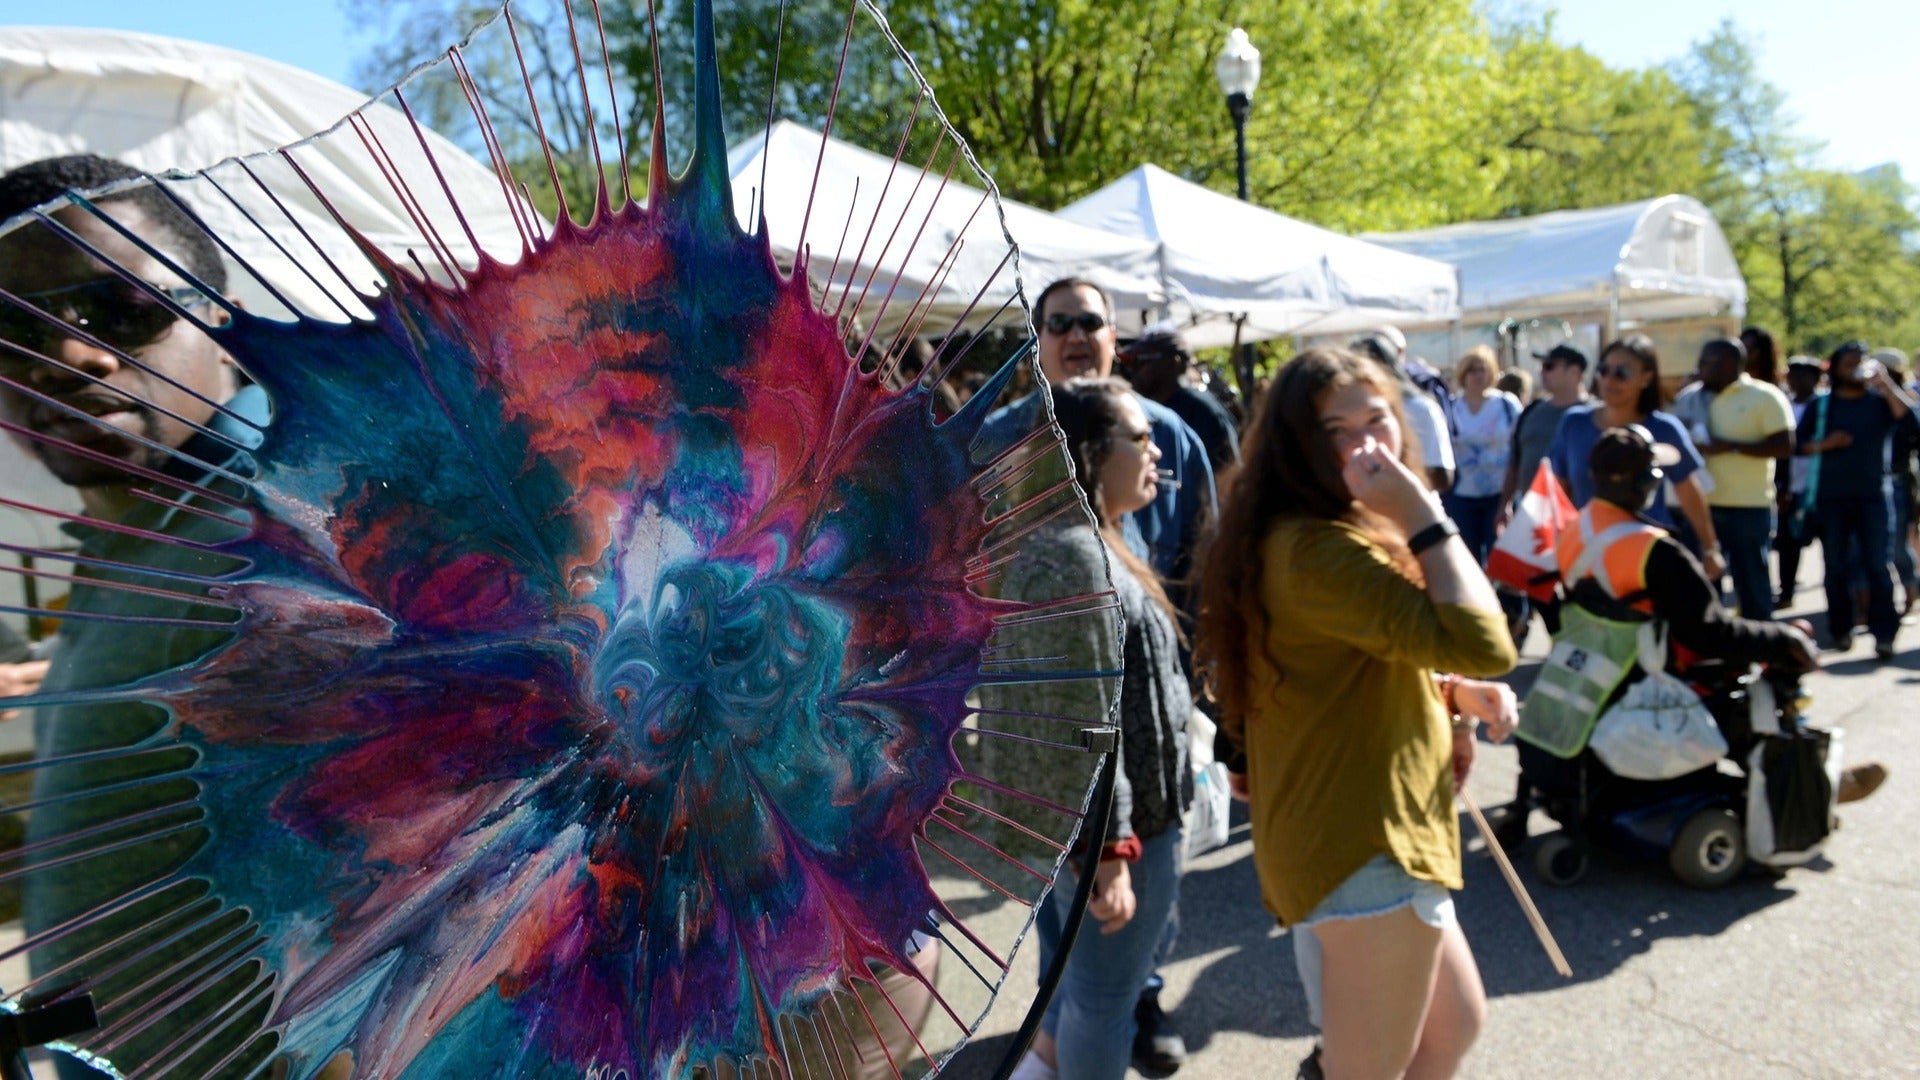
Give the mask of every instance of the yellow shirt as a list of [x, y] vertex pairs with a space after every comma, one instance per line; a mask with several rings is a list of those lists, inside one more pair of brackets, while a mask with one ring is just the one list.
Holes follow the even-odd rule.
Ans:
[[[1709, 406], [1709, 430], [1715, 442], [1755, 443], [1794, 426], [1791, 405], [1782, 390], [1744, 375], [1714, 396]], [[1711, 506], [1730, 508], [1763, 508], [1775, 504], [1774, 470], [1777, 461], [1731, 451], [1706, 456], [1707, 467], [1714, 481], [1707, 500]]]
[[1386, 552], [1349, 523], [1297, 518], [1276, 523], [1262, 543], [1262, 597], [1268, 621], [1264, 652], [1254, 655], [1250, 671], [1253, 708], [1245, 726], [1256, 866], [1266, 907], [1284, 924], [1298, 922], [1371, 857], [1387, 853], [1412, 875], [1455, 889], [1462, 887], [1459, 832], [1452, 799], [1450, 722], [1431, 677], [1434, 670], [1493, 677], [1511, 669], [1517, 658], [1502, 613], [1433, 602], [1394, 568]]

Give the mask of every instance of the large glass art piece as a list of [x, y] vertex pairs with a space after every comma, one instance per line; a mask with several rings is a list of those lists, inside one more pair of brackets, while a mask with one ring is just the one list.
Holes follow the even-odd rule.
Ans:
[[[1024, 301], [992, 195], [875, 9], [846, 9], [839, 76], [859, 62], [868, 96], [888, 76], [901, 99], [895, 175], [884, 190], [834, 201], [818, 175], [779, 169], [746, 185], [730, 171], [712, 8], [702, 0], [688, 17], [691, 56], [653, 48], [654, 71], [686, 69], [689, 93], [659, 85], [647, 110], [615, 85], [591, 6], [572, 9], [574, 71], [531, 71], [512, 12], [321, 139], [362, 147], [416, 214], [415, 237], [366, 236], [305, 147], [145, 181], [224, 250], [235, 284], [214, 285], [125, 187], [77, 194], [14, 220], [0, 238], [0, 394], [10, 462], [40, 461], [95, 495], [75, 509], [1, 497], [7, 509], [60, 526], [58, 543], [5, 544], [6, 612], [61, 624], [53, 674], [30, 699], [36, 754], [13, 763], [0, 880], [22, 890], [25, 982], [0, 988], [8, 1012], [91, 994], [97, 1025], [54, 1042], [55, 1052], [121, 1076], [536, 1077], [855, 1076], [877, 1059], [903, 1075], [939, 1068], [993, 1009], [1028, 1009], [1034, 980], [1009, 976], [1052, 875], [1088, 812], [1108, 736], [1115, 612], [1106, 596], [998, 599], [994, 584], [1036, 527], [1086, 510], [1045, 415], [983, 435], [985, 417], [1031, 369]], [[433, 90], [471, 102], [470, 142], [501, 179], [495, 204], [455, 205], [408, 96]], [[795, 252], [769, 244], [764, 192], [814, 188]], [[995, 758], [1008, 752], [1057, 760], [1057, 790], [1020, 790], [995, 782]], [[468, 59], [488, 47], [523, 64], [520, 101], [485, 93]], [[213, 347], [241, 373], [230, 395], [183, 378], [173, 356]], [[269, 238], [300, 277], [277, 281], [233, 257], [241, 228]], [[1036, 655], [1022, 634], [1061, 619], [1085, 624], [1085, 655]], [[985, 384], [955, 410], [935, 387], [963, 364], [982, 368]], [[947, 249], [936, 278], [903, 290], [895, 272], [930, 246]], [[542, 141], [534, 170], [501, 137], [510, 110]], [[931, 991], [930, 1013], [909, 1018], [885, 980]], [[508, 221], [516, 247], [490, 250], [474, 223]], [[930, 227], [956, 200], [974, 211], [959, 231]], [[906, 368], [916, 337], [935, 343], [922, 372]], [[911, 1050], [897, 1058], [881, 1029], [905, 1025]], [[588, 137], [555, 151], [562, 116]], [[324, 209], [324, 228], [299, 224], [295, 206]], [[766, 125], [783, 111], [776, 72]]]

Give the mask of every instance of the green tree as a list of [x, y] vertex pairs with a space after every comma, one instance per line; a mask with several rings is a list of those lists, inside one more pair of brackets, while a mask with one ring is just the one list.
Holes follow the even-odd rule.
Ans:
[[1818, 168], [1818, 145], [1798, 134], [1781, 92], [1757, 74], [1758, 64], [1752, 45], [1730, 20], [1697, 45], [1675, 73], [1694, 95], [1701, 129], [1710, 133], [1707, 152], [1720, 169], [1703, 193], [1726, 233], [1749, 283], [1751, 320], [1778, 330], [1789, 347], [1819, 352], [1847, 338], [1888, 336], [1920, 305], [1920, 272], [1915, 265], [1916, 221], [1913, 189], [1892, 169], [1861, 177]]
[[1709, 151], [1709, 133], [1700, 130], [1692, 97], [1666, 70], [1617, 70], [1586, 51], [1553, 40], [1551, 15], [1534, 23], [1513, 23], [1497, 29], [1491, 78], [1498, 88], [1493, 108], [1488, 112], [1490, 167], [1501, 168], [1497, 215], [1524, 216], [1553, 210], [1618, 204], [1676, 192], [1696, 192], [1712, 182], [1715, 170]]

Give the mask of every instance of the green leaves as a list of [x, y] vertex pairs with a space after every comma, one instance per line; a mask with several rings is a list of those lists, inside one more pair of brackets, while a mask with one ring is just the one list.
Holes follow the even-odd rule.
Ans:
[[[1345, 231], [1390, 230], [1633, 201], [1678, 191], [1698, 196], [1716, 211], [1750, 280], [1753, 320], [1783, 332], [1789, 348], [1812, 348], [1832, 338], [1890, 333], [1895, 322], [1920, 323], [1912, 189], [1896, 175], [1867, 180], [1819, 170], [1816, 145], [1795, 133], [1779, 91], [1759, 77], [1752, 49], [1729, 22], [1674, 67], [1621, 70], [1555, 37], [1551, 16], [1498, 19], [1473, 0], [887, 0], [880, 9], [937, 96], [939, 106], [1007, 196], [1047, 208], [1064, 205], [1145, 161], [1227, 193], [1235, 189], [1234, 131], [1211, 68], [1231, 26], [1245, 27], [1264, 60], [1247, 127], [1251, 197], [1268, 208]], [[848, 23], [843, 0], [715, 0], [727, 123], [735, 138], [764, 124], [771, 89], [775, 114], [818, 127], [825, 121]], [[591, 26], [586, 0], [524, 0], [514, 8], [538, 91], [556, 99], [547, 115], [569, 201], [594, 185], [588, 138], [612, 148], [611, 116], [600, 115], [593, 133], [558, 106], [573, 90], [549, 73], [571, 63], [561, 3]], [[911, 73], [861, 13], [834, 114], [836, 136], [891, 154], [916, 100]], [[472, 24], [491, 0], [342, 0], [383, 27], [388, 40], [363, 65], [363, 80], [381, 83], [444, 47], [454, 28]], [[647, 5], [603, 5], [628, 160], [644, 165], [654, 124], [653, 37]], [[655, 0], [671, 158], [686, 160], [684, 103], [691, 99], [691, 0]], [[519, 94], [519, 72], [499, 33], [467, 51], [483, 94]], [[473, 132], [458, 87], [425, 85], [408, 92], [428, 120], [458, 139]], [[905, 157], [919, 164], [935, 149], [927, 101]], [[503, 131], [502, 142], [516, 164], [538, 158], [531, 131]]]
[[1695, 101], [1699, 127], [1706, 133], [1711, 171], [1700, 193], [1719, 218], [1749, 283], [1749, 320], [1781, 333], [1783, 348], [1822, 354], [1846, 339], [1864, 338], [1876, 344], [1914, 344], [1920, 325], [1920, 267], [1914, 248], [1920, 233], [1914, 190], [1892, 165], [1857, 176], [1817, 166], [1818, 144], [1797, 133], [1780, 91], [1758, 75], [1758, 62], [1749, 43], [1730, 21], [1724, 23], [1676, 69]]

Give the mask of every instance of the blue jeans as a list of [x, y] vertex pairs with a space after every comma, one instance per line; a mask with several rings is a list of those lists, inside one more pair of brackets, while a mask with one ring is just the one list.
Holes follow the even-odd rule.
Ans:
[[1905, 482], [1896, 480], [1893, 489], [1892, 563], [1897, 580], [1901, 583], [1910, 601], [1916, 590], [1916, 552], [1907, 540], [1913, 526], [1914, 494]]
[[[1142, 855], [1129, 869], [1136, 900], [1135, 916], [1116, 934], [1101, 934], [1098, 922], [1087, 916], [1075, 941], [1059, 985], [1040, 1027], [1057, 1040], [1060, 1080], [1123, 1080], [1129, 1068], [1136, 1025], [1135, 1008], [1143, 984], [1155, 965], [1155, 956], [1178, 892], [1182, 831], [1177, 827], [1144, 841]], [[1045, 970], [1057, 948], [1077, 883], [1071, 874], [1062, 872], [1036, 920], [1040, 941], [1039, 965]]]
[[1459, 529], [1461, 538], [1477, 563], [1484, 567], [1496, 538], [1496, 524], [1502, 503], [1498, 494], [1482, 497], [1458, 496], [1451, 493], [1442, 496], [1443, 504]]
[[1805, 543], [1795, 536], [1792, 523], [1803, 495], [1795, 494], [1789, 496], [1785, 517], [1779, 521], [1776, 530], [1776, 548], [1779, 558], [1779, 586], [1776, 607], [1791, 605], [1797, 589], [1797, 580], [1803, 549], [1818, 537], [1810, 535]]
[[1740, 615], [1746, 619], [1764, 620], [1772, 617], [1774, 595], [1769, 557], [1776, 523], [1774, 507], [1712, 507], [1711, 516], [1717, 536], [1726, 554], [1728, 574], [1732, 579]]
[[[1900, 624], [1894, 604], [1890, 549], [1892, 515], [1889, 494], [1884, 487], [1878, 496], [1845, 498], [1821, 494], [1818, 500], [1830, 635], [1836, 640], [1849, 635], [1854, 624], [1854, 599], [1851, 585], [1852, 571], [1857, 569], [1863, 578], [1868, 596], [1867, 627], [1879, 643], [1891, 646]], [[1849, 558], [1857, 549], [1858, 567], [1849, 566]]]

